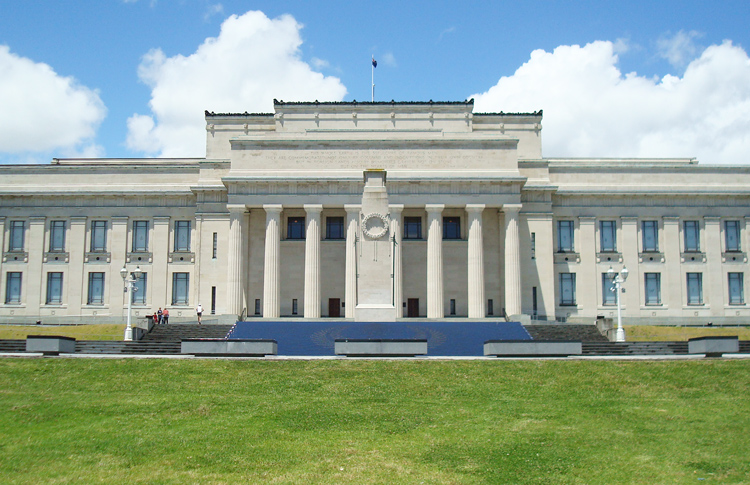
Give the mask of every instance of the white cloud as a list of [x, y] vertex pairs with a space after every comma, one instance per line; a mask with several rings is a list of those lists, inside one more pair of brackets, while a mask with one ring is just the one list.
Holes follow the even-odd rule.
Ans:
[[49, 66], [11, 53], [8, 46], [0, 45], [0, 124], [0, 152], [14, 153], [31, 152], [44, 152], [52, 150], [89, 150], [83, 146], [89, 144], [95, 135], [99, 125], [106, 115], [106, 109], [97, 92], [79, 84], [74, 78], [60, 76]]
[[701, 48], [694, 41], [703, 35], [696, 31], [686, 32], [681, 30], [672, 37], [662, 36], [657, 42], [657, 47], [659, 56], [667, 60], [672, 66], [682, 68], [691, 61], [696, 58]]
[[215, 15], [224, 13], [224, 8], [222, 4], [218, 3], [219, 4], [212, 4], [208, 6], [204, 15], [204, 21], [208, 21]]
[[397, 62], [393, 53], [389, 52], [382, 54], [382, 62], [386, 65], [390, 66], [391, 67], [397, 67]]
[[347, 90], [339, 79], [313, 71], [309, 65], [301, 60], [299, 48], [302, 43], [300, 32], [301, 26], [289, 14], [271, 20], [261, 12], [251, 11], [240, 16], [232, 15], [223, 22], [219, 36], [208, 39], [190, 56], [177, 55], [168, 59], [161, 50], [155, 49], [145, 55], [139, 68], [139, 78], [152, 88], [150, 106], [152, 115], [135, 114], [128, 121], [127, 145], [132, 149], [166, 157], [201, 156], [205, 153], [205, 131], [204, 110], [219, 112], [273, 112], [272, 99], [337, 101], [342, 100]]
[[501, 111], [505, 112], [544, 110], [543, 150], [546, 157], [696, 157], [703, 163], [750, 164], [750, 60], [744, 50], [728, 41], [708, 47], [700, 56], [688, 64], [682, 77], [668, 74], [661, 79], [648, 78], [634, 73], [623, 74], [617, 67], [618, 59], [612, 42], [598, 41], [583, 46], [559, 46], [551, 53], [540, 50], [532, 52], [530, 59], [511, 76], [501, 78], [497, 84], [484, 93], [474, 95], [476, 112]]

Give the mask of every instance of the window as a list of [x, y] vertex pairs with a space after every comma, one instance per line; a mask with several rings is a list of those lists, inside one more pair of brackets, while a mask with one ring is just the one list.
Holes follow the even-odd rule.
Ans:
[[494, 304], [493, 299], [488, 299], [487, 304], [487, 315], [494, 315]]
[[62, 292], [63, 272], [51, 272], [47, 274], [47, 289], [46, 304], [62, 304]]
[[[148, 281], [146, 272], [142, 272], [140, 277], [135, 284], [134, 289], [131, 296], [132, 300], [132, 304], [146, 305], [147, 285], [147, 281]], [[135, 276], [131, 273], [131, 278]]]
[[743, 273], [728, 273], [729, 293], [729, 305], [739, 305], [744, 304], [744, 277]]
[[213, 236], [212, 255], [212, 259], [217, 259], [218, 247], [218, 233], [214, 231]]
[[149, 225], [148, 221], [134, 221], [133, 226], [133, 233], [132, 252], [144, 252], [148, 251], [148, 237]]
[[614, 273], [611, 277], [608, 273], [602, 273], [602, 305], [615, 305], [617, 296], [615, 291], [613, 290], [614, 286]]
[[292, 302], [292, 313], [293, 315], [297, 315], [298, 313], [298, 301], [297, 299], [293, 299]]
[[684, 248], [685, 252], [695, 252], [700, 251], [700, 227], [698, 221], [684, 221], [683, 230], [684, 228]]
[[702, 273], [687, 273], [687, 305], [703, 305], [702, 284]]
[[403, 239], [422, 239], [422, 217], [404, 217], [404, 232]]
[[173, 273], [172, 292], [172, 305], [188, 305], [189, 301], [189, 273]]
[[254, 314], [256, 315], [260, 315], [261, 313], [261, 300], [259, 299], [255, 299], [255, 303]]
[[61, 252], [65, 250], [65, 221], [50, 221], [50, 229], [49, 252]]
[[11, 221], [10, 226], [9, 248], [7, 249], [10, 251], [24, 251], [24, 241], [25, 225], [24, 221]]
[[87, 304], [92, 305], [104, 305], [104, 272], [91, 272], [89, 276], [88, 295]]
[[305, 239], [305, 217], [298, 216], [300, 217], [287, 217], [287, 239]]
[[661, 305], [660, 273], [645, 273], [644, 277], [645, 281], [645, 305]]
[[21, 304], [21, 292], [22, 272], [8, 272], [6, 278], [6, 291], [5, 304]]
[[659, 252], [658, 235], [658, 221], [642, 221], [642, 238], [643, 252]]
[[106, 252], [106, 238], [107, 222], [102, 220], [97, 220], [91, 222], [91, 237], [90, 252]]
[[449, 310], [450, 310], [449, 314], [452, 315], [456, 315], [456, 300], [454, 299], [450, 299], [450, 306]]
[[326, 217], [326, 239], [345, 239], [344, 228], [344, 217]]
[[535, 260], [535, 232], [532, 232], [531, 235], [530, 243], [531, 257], [532, 260]]
[[734, 251], [737, 252], [741, 251], [741, 247], [740, 226], [739, 221], [732, 220], [730, 221], [725, 221], [725, 243], [726, 251], [730, 252]]
[[576, 277], [575, 273], [561, 273], [559, 276], [560, 298], [560, 306], [571, 306], [576, 305]]
[[567, 220], [557, 221], [558, 243], [557, 248], [558, 252], [574, 252], [574, 222]]
[[174, 231], [175, 229], [174, 250], [175, 252], [179, 251], [188, 252], [190, 251], [191, 235], [191, 221], [183, 220], [185, 221], [175, 221]]
[[617, 252], [616, 241], [616, 221], [600, 221], [600, 252]]
[[460, 221], [460, 217], [443, 217], [443, 239], [450, 240], [457, 240], [461, 239]]

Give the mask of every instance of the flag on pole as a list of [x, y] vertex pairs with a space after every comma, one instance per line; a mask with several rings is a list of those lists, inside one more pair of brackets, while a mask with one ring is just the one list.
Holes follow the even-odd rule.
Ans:
[[376, 68], [377, 66], [377, 62], [374, 58], [373, 56], [372, 60], [372, 64], [373, 68]]

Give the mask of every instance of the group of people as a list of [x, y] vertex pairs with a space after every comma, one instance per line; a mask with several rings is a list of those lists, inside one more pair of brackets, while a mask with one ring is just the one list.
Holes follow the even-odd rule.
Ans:
[[[153, 317], [153, 321], [157, 324], [169, 324], [169, 312], [167, 308], [161, 309], [163, 308], [159, 307], [158, 311], [154, 313]], [[199, 326], [202, 322], [202, 318], [203, 308], [201, 304], [198, 304], [196, 310]]]

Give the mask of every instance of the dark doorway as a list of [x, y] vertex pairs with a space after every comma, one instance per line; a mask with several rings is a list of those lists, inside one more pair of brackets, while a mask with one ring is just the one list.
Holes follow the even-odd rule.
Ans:
[[329, 305], [328, 314], [329, 317], [340, 317], [340, 313], [341, 303], [339, 298], [329, 298], [328, 307]]
[[407, 301], [407, 317], [419, 317], [419, 298], [409, 298]]

